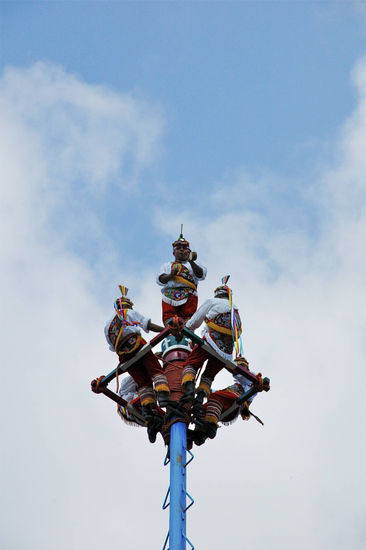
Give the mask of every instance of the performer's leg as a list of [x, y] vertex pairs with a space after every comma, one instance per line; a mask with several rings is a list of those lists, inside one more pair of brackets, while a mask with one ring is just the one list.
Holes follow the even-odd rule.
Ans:
[[185, 361], [183, 368], [182, 377], [182, 384], [184, 387], [187, 382], [194, 382], [196, 375], [197, 371], [203, 364], [208, 357], [210, 357], [208, 353], [203, 350], [199, 345], [196, 345]]
[[189, 356], [184, 364], [182, 375], [182, 386], [184, 389], [184, 394], [180, 401], [184, 403], [184, 402], [193, 401], [195, 393], [195, 380], [197, 371], [204, 363], [208, 356], [207, 352], [204, 351], [200, 346], [196, 345], [193, 349]]
[[155, 355], [151, 350], [140, 360], [146, 370], [150, 378], [154, 382], [155, 392], [163, 391], [170, 392], [168, 382], [160, 363]]
[[162, 320], [164, 325], [166, 325], [167, 321], [173, 317], [174, 315], [178, 315], [177, 307], [174, 306], [163, 301], [162, 302]]
[[216, 436], [219, 420], [222, 412], [224, 408], [229, 406], [235, 398], [235, 396], [231, 396], [225, 391], [218, 391], [211, 394], [203, 408], [202, 414], [203, 416], [203, 420], [202, 425], [198, 427], [199, 436], [202, 433], [206, 437], [200, 436], [204, 439], [208, 437], [212, 439]]
[[174, 306], [166, 303], [162, 300], [162, 314], [163, 324], [165, 325], [167, 321], [175, 315], [182, 318], [185, 321], [189, 320], [196, 311], [198, 304], [198, 297], [192, 293], [188, 298], [186, 303], [178, 306]]
[[203, 371], [197, 391], [198, 392], [203, 391], [206, 397], [210, 395], [212, 383], [215, 377], [222, 369], [225, 365], [220, 360], [214, 357], [210, 356], [207, 363], [205, 370]]
[[[164, 420], [162, 416], [158, 411], [155, 393], [152, 384], [151, 377], [141, 359], [126, 370], [132, 377], [136, 383], [141, 405], [141, 412], [147, 424], [149, 440], [153, 443], [156, 439], [156, 433], [160, 430]], [[132, 353], [119, 354], [119, 358], [122, 363], [127, 361], [133, 357], [138, 350], [134, 350], [134, 352]], [[141, 344], [139, 350], [146, 342], [141, 339]], [[159, 368], [161, 368], [159, 362], [158, 364]]]
[[[157, 434], [162, 431], [162, 427], [164, 422], [165, 414], [164, 410], [159, 407], [160, 406], [154, 405], [149, 405], [150, 409], [144, 411], [142, 407], [140, 407], [147, 422], [147, 430], [148, 438], [151, 443], [155, 443]], [[138, 407], [139, 403], [134, 406]]]
[[[209, 424], [205, 420], [206, 413], [208, 402], [203, 405], [201, 410], [199, 411], [195, 417], [195, 429], [192, 435], [192, 439], [195, 444], [199, 446], [205, 443], [208, 436], [208, 432], [212, 431]], [[207, 432], [207, 427], [209, 428]]]
[[192, 294], [191, 295], [190, 294], [186, 303], [180, 306], [176, 309], [179, 309], [178, 316], [182, 318], [185, 321], [189, 320], [196, 311], [197, 310], [198, 302], [198, 298], [196, 295]]
[[141, 406], [143, 406], [151, 404], [156, 405], [156, 400], [150, 377], [149, 376], [146, 370], [141, 363], [136, 363], [129, 368], [128, 372], [133, 378], [137, 385], [137, 389], [141, 402]]
[[167, 379], [161, 366], [159, 362], [154, 353], [150, 351], [141, 359], [141, 363], [142, 363], [154, 385], [155, 389], [157, 393], [160, 406], [167, 407], [170, 391]]
[[[155, 394], [149, 378], [146, 372], [144, 374], [144, 369], [133, 369], [134, 366], [127, 370], [138, 385], [138, 392], [140, 400], [142, 414], [147, 424], [148, 438], [151, 443], [155, 442], [158, 431], [160, 431], [164, 421], [164, 417], [158, 409]], [[145, 379], [145, 383], [141, 382]]]
[[208, 422], [213, 423], [217, 426], [219, 421], [219, 419], [223, 409], [223, 404], [222, 400], [213, 393], [208, 400], [206, 406], [204, 421]]
[[[141, 406], [154, 405], [156, 404], [156, 399], [153, 388], [151, 378], [148, 373], [144, 365], [140, 361], [135, 363], [127, 369], [127, 371], [135, 381], [137, 386], [137, 390], [140, 398]], [[128, 361], [135, 354], [125, 354], [124, 356], [120, 356], [120, 361], [124, 363]]]
[[[235, 401], [241, 394], [241, 392], [232, 387], [212, 393], [211, 394], [205, 406], [204, 421], [203, 428], [209, 438], [214, 438], [216, 434], [219, 421], [222, 413], [228, 410], [232, 406]], [[238, 416], [239, 408], [231, 412], [231, 414], [225, 419], [225, 422], [232, 422]]]

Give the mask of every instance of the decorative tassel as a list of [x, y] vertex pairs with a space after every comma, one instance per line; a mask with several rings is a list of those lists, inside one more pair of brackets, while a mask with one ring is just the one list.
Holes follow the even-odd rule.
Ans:
[[236, 422], [239, 417], [239, 410], [238, 412], [234, 418], [232, 420], [228, 421], [221, 421], [220, 419], [221, 424], [227, 426], [228, 426]]
[[128, 425], [132, 427], [138, 428], [147, 427], [143, 425], [138, 423], [138, 422], [131, 419], [128, 419], [125, 415], [121, 410], [120, 406], [117, 407], [117, 412], [123, 422]]

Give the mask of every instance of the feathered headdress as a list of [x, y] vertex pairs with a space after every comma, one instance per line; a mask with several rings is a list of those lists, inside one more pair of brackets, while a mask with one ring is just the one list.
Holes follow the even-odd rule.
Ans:
[[229, 297], [232, 292], [230, 288], [227, 285], [227, 283], [230, 277], [230, 275], [223, 277], [222, 280], [221, 279], [222, 285], [217, 287], [214, 292], [215, 296], [220, 295], [227, 295], [229, 299]]
[[126, 319], [126, 314], [125, 310], [129, 307], [132, 308], [133, 304], [133, 303], [127, 296], [128, 292], [128, 288], [124, 286], [120, 285], [118, 285], [121, 293], [121, 297], [117, 298], [114, 304], [114, 307], [118, 317], [122, 320]]

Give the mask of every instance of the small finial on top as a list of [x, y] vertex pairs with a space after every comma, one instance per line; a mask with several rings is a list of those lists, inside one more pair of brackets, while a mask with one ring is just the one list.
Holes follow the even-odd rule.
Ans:
[[183, 246], [189, 248], [189, 242], [184, 238], [183, 233], [183, 224], [181, 224], [181, 231], [179, 236], [177, 240], [172, 243], [173, 248], [174, 248], [179, 245], [179, 246]]

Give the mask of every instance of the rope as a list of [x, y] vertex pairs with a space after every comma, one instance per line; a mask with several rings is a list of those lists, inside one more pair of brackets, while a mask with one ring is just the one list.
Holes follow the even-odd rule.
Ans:
[[[119, 373], [118, 371], [119, 363], [116, 368], [116, 392], [117, 396], [119, 392]], [[117, 413], [120, 413], [119, 409], [119, 405], [117, 402]]]
[[[197, 381], [200, 375], [201, 371], [203, 367], [199, 367], [197, 370], [196, 374], [195, 381]], [[171, 362], [172, 361], [169, 361], [162, 359], [163, 362], [172, 366], [177, 366], [176, 364]]]

